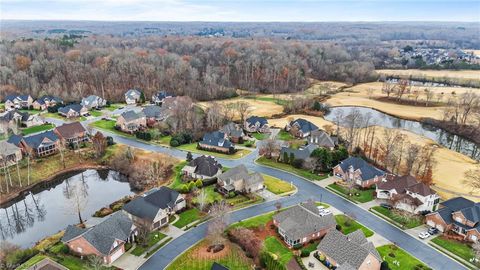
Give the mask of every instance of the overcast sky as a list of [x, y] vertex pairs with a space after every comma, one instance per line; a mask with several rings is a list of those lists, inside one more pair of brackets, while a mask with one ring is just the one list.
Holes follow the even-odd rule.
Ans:
[[94, 20], [117, 21], [471, 21], [480, 22], [480, 0], [475, 0], [374, 0], [275, 0], [216, 0], [212, 1], [188, 0], [49, 0], [45, 1], [35, 0], [0, 0], [0, 18], [4, 19], [43, 20]]

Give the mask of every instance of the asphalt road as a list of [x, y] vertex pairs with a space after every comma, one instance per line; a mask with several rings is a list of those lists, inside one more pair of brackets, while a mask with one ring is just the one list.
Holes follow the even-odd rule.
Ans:
[[[299, 189], [296, 194], [279, 200], [284, 207], [297, 204], [308, 199], [312, 199], [328, 203], [344, 213], [355, 216], [356, 220], [372, 230], [405, 250], [425, 263], [433, 269], [446, 270], [466, 269], [464, 266], [403, 231], [353, 203], [307, 180], [287, 172], [255, 164], [254, 161], [258, 154], [258, 149], [241, 159], [231, 160], [217, 158], [224, 166], [232, 167], [243, 164], [250, 170], [270, 175], [294, 184]], [[154, 270], [163, 269], [179, 255], [205, 236], [207, 222], [188, 231], [180, 237], [171, 241], [149, 258], [139, 269], [144, 270]], [[177, 158], [185, 159], [186, 152], [176, 149], [149, 144], [103, 131], [103, 133], [113, 137], [116, 142], [147, 150], [164, 153]], [[229, 218], [231, 223], [275, 210], [274, 205], [276, 201], [270, 201], [232, 212]]]

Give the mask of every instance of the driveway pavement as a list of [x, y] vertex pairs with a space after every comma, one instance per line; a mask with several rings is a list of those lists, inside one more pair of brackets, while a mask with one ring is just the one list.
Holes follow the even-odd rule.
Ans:
[[132, 269], [130, 270], [138, 269], [147, 259], [141, 256], [136, 256], [129, 253], [135, 248], [132, 247], [129, 251], [121, 256], [116, 260], [112, 263], [112, 265], [118, 268], [123, 269]]
[[256, 193], [267, 201], [276, 200], [280, 198], [281, 197], [277, 195], [265, 189], [260, 191], [259, 191]]
[[160, 230], [160, 232], [170, 237], [175, 238], [176, 238], [184, 234], [186, 232], [182, 230], [181, 229], [174, 226], [170, 224], [167, 224], [169, 225], [165, 227]]

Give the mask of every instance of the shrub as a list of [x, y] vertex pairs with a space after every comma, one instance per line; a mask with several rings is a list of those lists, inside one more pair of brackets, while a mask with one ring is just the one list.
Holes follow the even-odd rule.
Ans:
[[228, 197], [231, 198], [235, 197], [236, 196], [235, 192], [232, 191], [228, 193]]
[[380, 270], [390, 270], [388, 263], [389, 262], [384, 261], [381, 263], [381, 267]]
[[203, 187], [203, 183], [201, 179], [199, 179], [195, 181], [195, 185], [198, 189], [199, 188]]
[[22, 264], [37, 254], [38, 254], [38, 250], [31, 248], [27, 249], [23, 250], [19, 249], [12, 253], [7, 255], [6, 259], [5, 257], [5, 262], [9, 265], [20, 265]]
[[106, 137], [107, 146], [115, 145], [114, 144], [114, 142], [113, 137], [109, 136]]
[[338, 224], [336, 226], [336, 230], [339, 231], [343, 230], [342, 229], [342, 226]]
[[180, 145], [178, 141], [173, 139], [171, 139], [170, 142], [170, 146], [174, 147], [178, 147]]
[[293, 249], [298, 250], [301, 248], [302, 248], [302, 244], [295, 244], [293, 247]]
[[301, 252], [300, 256], [303, 257], [308, 257], [310, 255], [310, 251], [306, 250], [307, 249], [302, 249]]
[[192, 191], [195, 187], [196, 189], [196, 185], [194, 181], [192, 181], [188, 183], [188, 191]]
[[299, 169], [303, 167], [303, 160], [301, 159], [294, 159], [291, 165], [294, 167]]
[[182, 184], [181, 186], [180, 184], [179, 191], [179, 192], [184, 193], [188, 193], [189, 191], [189, 189], [187, 185], [186, 184]]
[[[170, 143], [171, 146], [174, 147], [185, 144], [191, 143], [193, 138], [192, 138], [191, 134], [185, 133], [180, 133], [173, 135], [171, 140]], [[172, 141], [176, 141], [177, 145], [176, 146], [172, 145]]]

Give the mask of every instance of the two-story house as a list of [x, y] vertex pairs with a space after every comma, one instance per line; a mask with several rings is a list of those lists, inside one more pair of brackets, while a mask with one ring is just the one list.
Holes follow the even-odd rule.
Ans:
[[29, 109], [31, 105], [32, 107], [33, 100], [32, 96], [28, 95], [24, 95], [12, 94], [6, 96], [4, 101], [6, 110], [21, 109]]
[[360, 158], [356, 157], [349, 157], [341, 162], [333, 168], [334, 175], [340, 178], [346, 182], [352, 182], [359, 187], [366, 188], [370, 187], [385, 178], [386, 172], [379, 169]]
[[54, 129], [55, 134], [59, 137], [63, 144], [63, 145], [70, 146], [76, 148], [82, 143], [89, 141], [88, 132], [80, 122], [73, 122], [71, 123], [64, 123], [63, 125], [59, 126]]
[[338, 143], [338, 141], [336, 137], [332, 137], [322, 130], [315, 130], [310, 133], [310, 135], [307, 140], [309, 144], [314, 144], [320, 147], [326, 148], [332, 150], [333, 150]]
[[176, 191], [164, 186], [153, 189], [137, 197], [125, 205], [123, 209], [134, 222], [138, 226], [145, 226], [150, 230], [158, 229], [168, 224], [169, 220], [169, 216], [186, 207], [186, 202], [182, 195]]
[[22, 159], [22, 154], [21, 149], [17, 146], [13, 144], [6, 141], [0, 141], [0, 164], [3, 168], [5, 166], [7, 167], [15, 164]]
[[301, 118], [294, 120], [287, 124], [285, 128], [285, 130], [290, 132], [293, 136], [300, 138], [304, 138], [308, 137], [311, 133], [312, 132], [318, 130], [319, 128], [314, 124], [309, 121], [302, 118]]
[[202, 139], [198, 144], [199, 148], [206, 150], [219, 152], [229, 154], [233, 153], [235, 150], [234, 146], [227, 137], [227, 135], [223, 132], [217, 131], [213, 131], [215, 132], [210, 132], [205, 134]]
[[430, 212], [436, 210], [436, 209], [440, 200], [440, 196], [427, 185], [416, 180], [417, 179], [410, 175], [404, 176], [396, 176], [388, 180], [384, 179], [376, 184], [376, 193], [377, 199], [382, 199], [389, 200], [393, 203], [393, 207], [416, 214], [417, 213], [429, 211]]
[[186, 165], [182, 169], [182, 174], [187, 177], [194, 179], [211, 179], [216, 177], [222, 173], [222, 166], [214, 157], [202, 155], [192, 160]]
[[116, 126], [121, 130], [128, 133], [133, 133], [147, 126], [146, 118], [145, 114], [141, 111], [139, 111], [130, 110], [124, 112], [117, 118], [116, 122]]
[[442, 232], [452, 232], [460, 236], [467, 241], [477, 242], [480, 238], [480, 203], [476, 203], [463, 197], [456, 197], [440, 203], [440, 209], [432, 213], [426, 215], [425, 220], [426, 224], [437, 229]]
[[168, 91], [161, 91], [154, 93], [152, 96], [152, 103], [158, 105], [162, 105], [165, 100], [166, 99], [174, 97], [175, 95], [172, 94], [167, 92]]
[[245, 120], [244, 127], [247, 132], [255, 132], [266, 133], [270, 132], [270, 130], [267, 119], [263, 117], [254, 116], [250, 116]]
[[45, 110], [49, 107], [55, 106], [58, 104], [63, 104], [63, 100], [61, 98], [54, 96], [49, 95], [45, 95], [35, 100], [32, 104], [33, 108], [37, 110]]
[[136, 104], [142, 102], [141, 97], [142, 97], [142, 93], [140, 90], [134, 89], [130, 89], [124, 94], [125, 98], [125, 102], [128, 104]]
[[57, 153], [60, 145], [60, 141], [55, 132], [51, 130], [24, 137], [18, 135], [14, 135], [9, 138], [8, 142], [13, 144], [21, 148], [24, 153], [32, 153], [36, 157], [41, 157], [51, 155]]
[[85, 107], [89, 110], [95, 109], [99, 109], [105, 106], [106, 106], [107, 101], [104, 99], [98, 96], [94, 95], [90, 95], [90, 96], [83, 98], [81, 102], [81, 105]]
[[80, 104], [70, 104], [68, 105], [67, 105], [58, 109], [58, 114], [59, 114], [67, 118], [75, 118], [83, 116], [87, 114], [88, 114], [88, 109], [82, 105]]
[[217, 176], [217, 184], [221, 193], [227, 194], [230, 192], [236, 192], [249, 193], [258, 191], [264, 188], [264, 179], [262, 175], [258, 173], [249, 174], [247, 169], [245, 165], [241, 164]]
[[245, 135], [243, 129], [238, 125], [232, 122], [230, 122], [222, 127], [220, 130], [221, 132], [225, 133], [229, 140], [235, 143], [243, 143], [243, 138]]

